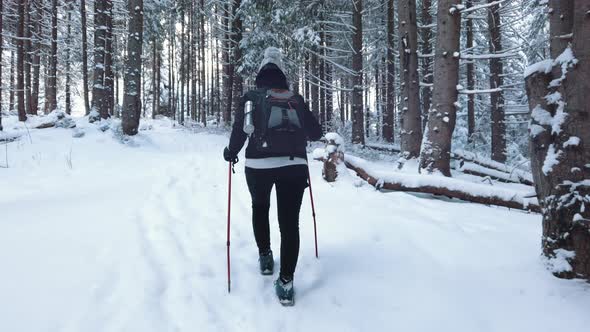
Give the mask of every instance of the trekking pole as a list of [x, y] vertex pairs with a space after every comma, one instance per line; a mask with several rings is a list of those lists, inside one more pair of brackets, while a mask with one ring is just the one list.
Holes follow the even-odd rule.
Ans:
[[231, 291], [231, 278], [230, 273], [231, 269], [230, 258], [230, 227], [231, 205], [231, 191], [232, 169], [232, 163], [230, 160], [229, 164], [228, 181], [228, 201], [227, 224], [227, 243], [226, 241], [227, 249], [227, 273], [228, 293], [232, 292]]
[[319, 260], [318, 247], [317, 234], [316, 217], [315, 208], [314, 204], [312, 186], [310, 172], [308, 166], [308, 178], [310, 194], [311, 205], [312, 209], [312, 213], [314, 224], [314, 232], [315, 248], [315, 252], [316, 258], [318, 258]]

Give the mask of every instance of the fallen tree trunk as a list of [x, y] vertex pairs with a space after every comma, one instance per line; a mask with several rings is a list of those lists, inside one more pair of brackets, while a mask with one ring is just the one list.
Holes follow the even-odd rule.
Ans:
[[516, 183], [533, 186], [532, 182], [520, 177], [514, 173], [510, 174], [497, 170], [488, 168], [472, 162], [461, 162], [459, 167], [455, 167], [455, 169], [465, 174], [467, 174], [485, 178], [489, 177], [489, 178], [500, 182], [507, 183]]
[[484, 185], [446, 177], [429, 175], [396, 173], [395, 172], [387, 173], [369, 170], [370, 166], [367, 161], [359, 158], [345, 155], [345, 165], [350, 169], [355, 171], [357, 175], [379, 190], [384, 190], [423, 193], [448, 197], [481, 204], [498, 206], [540, 213], [541, 209], [535, 198], [522, 193], [518, 193], [502, 188], [492, 188]]
[[[456, 151], [451, 154], [451, 159], [459, 162], [460, 163], [457, 169], [466, 174], [483, 177], [490, 177], [491, 179], [506, 183], [520, 183], [526, 185], [533, 186], [532, 174], [523, 170], [514, 168], [512, 169], [507, 165], [490, 160], [478, 158], [473, 154], [465, 151]], [[392, 153], [399, 153], [400, 151], [398, 147], [392, 145], [380, 144], [366, 144], [366, 147], [370, 149]], [[478, 167], [474, 167], [465, 163], [467, 162], [480, 166]]]
[[507, 174], [510, 178], [514, 178], [519, 182], [523, 184], [532, 186], [534, 185], [532, 177], [532, 174], [523, 170], [515, 168], [511, 168], [504, 164], [491, 160], [484, 159], [478, 158], [471, 153], [463, 151], [454, 151], [451, 156], [451, 158], [462, 162], [470, 162], [477, 165], [493, 170]]

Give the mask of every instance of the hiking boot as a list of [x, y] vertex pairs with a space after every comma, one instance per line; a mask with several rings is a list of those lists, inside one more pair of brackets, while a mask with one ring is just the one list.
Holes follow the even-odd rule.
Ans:
[[262, 275], [271, 275], [273, 274], [274, 262], [272, 251], [269, 251], [269, 252], [265, 254], [261, 254], [259, 257], [260, 271]]
[[294, 295], [293, 280], [284, 281], [283, 278], [279, 277], [275, 282], [275, 291], [280, 303], [284, 306], [294, 306]]

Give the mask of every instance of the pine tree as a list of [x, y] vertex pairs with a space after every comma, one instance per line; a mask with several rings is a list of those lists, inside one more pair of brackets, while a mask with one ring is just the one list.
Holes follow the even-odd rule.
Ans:
[[19, 121], [26, 121], [27, 117], [25, 107], [25, 45], [24, 41], [25, 37], [25, 20], [26, 0], [18, 0], [17, 4], [18, 10], [18, 17], [16, 41], [15, 42], [17, 46], [17, 66], [16, 70], [17, 74], [16, 76], [17, 80], [16, 89], [18, 108]]
[[363, 9], [363, 0], [353, 0], [353, 19], [354, 33], [352, 39], [353, 54], [352, 61], [352, 69], [354, 73], [352, 84], [353, 84], [352, 101], [352, 143], [365, 145], [364, 116], [363, 93], [363, 28], [363, 21], [362, 17]]
[[452, 135], [455, 127], [458, 99], [459, 60], [460, 54], [459, 46], [461, 22], [461, 14], [457, 6], [461, 2], [457, 0], [440, 0], [438, 4], [437, 23], [437, 37], [434, 68], [434, 85], [432, 105], [428, 117], [428, 121], [421, 152], [420, 169], [429, 173], [439, 172], [446, 176], [451, 176], [450, 168], [451, 146]]
[[383, 119], [383, 126], [382, 130], [384, 139], [388, 142], [393, 143], [395, 140], [394, 132], [395, 116], [396, 92], [395, 81], [395, 52], [394, 50], [395, 46], [394, 39], [395, 41], [394, 30], [395, 30], [394, 23], [394, 0], [386, 0], [387, 2], [386, 6], [387, 14], [387, 66], [386, 70], [387, 74], [387, 89], [386, 106]]
[[82, 36], [82, 73], [83, 77], [82, 82], [83, 86], [84, 106], [86, 115], [90, 115], [89, 89], [88, 84], [89, 81], [88, 76], [88, 55], [87, 28], [86, 5], [86, 0], [81, 0], [80, 3], [81, 28]]
[[51, 44], [49, 58], [49, 67], [45, 99], [45, 114], [51, 113], [57, 109], [57, 47], [58, 13], [57, 0], [52, 0], [51, 5]]
[[4, 50], [3, 39], [3, 19], [4, 15], [3, 0], [0, 0], [0, 131], [4, 130], [3, 129], [2, 121], [3, 103], [3, 94], [4, 92], [2, 76], [3, 70], [2, 72], [3, 66], [3, 54]]
[[400, 62], [402, 81], [402, 98], [401, 123], [401, 140], [400, 142], [402, 154], [407, 159], [419, 157], [422, 135], [422, 125], [420, 103], [420, 92], [418, 72], [418, 38], [417, 29], [416, 6], [415, 0], [399, 0], [399, 32], [401, 40], [400, 45]]
[[[491, 103], [492, 149], [492, 159], [502, 163], [506, 162], [506, 131], [504, 113], [504, 94], [501, 89], [503, 88], [503, 64], [501, 58], [493, 57], [489, 60], [490, 72], [490, 89], [500, 89], [500, 91], [494, 92], [490, 95]], [[501, 32], [502, 22], [500, 15], [500, 6], [496, 4], [490, 7], [488, 11], [488, 24], [490, 36], [489, 41], [489, 45], [490, 53], [497, 54], [502, 52], [502, 36]], [[495, 0], [487, 0], [491, 5]]]
[[129, 0], [128, 8], [131, 16], [129, 22], [129, 28], [127, 44], [127, 51], [128, 57], [125, 66], [125, 79], [124, 94], [122, 116], [122, 126], [123, 132], [127, 135], [137, 135], [141, 112], [141, 84], [142, 62], [143, 24], [143, 0]]
[[590, 0], [565, 1], [549, 0], [550, 42], [550, 58], [532, 68], [525, 79], [531, 114], [530, 136], [531, 164], [537, 194], [543, 209], [543, 252], [550, 264], [554, 259], [562, 263], [552, 271], [559, 277], [590, 279], [590, 211], [586, 208], [590, 202], [590, 187], [587, 183], [590, 176], [590, 116], [590, 44], [590, 21], [587, 14], [590, 9]]

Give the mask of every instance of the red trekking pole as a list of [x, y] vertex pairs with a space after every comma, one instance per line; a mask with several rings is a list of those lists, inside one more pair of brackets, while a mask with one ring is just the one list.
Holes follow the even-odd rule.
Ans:
[[308, 166], [308, 178], [310, 194], [311, 205], [312, 209], [312, 213], [314, 224], [314, 232], [315, 248], [315, 252], [316, 258], [319, 258], [318, 249], [317, 233], [316, 218], [315, 208], [314, 204], [312, 186], [310, 172]]
[[227, 225], [227, 243], [226, 241], [227, 249], [227, 273], [228, 293], [232, 292], [231, 291], [231, 278], [230, 273], [231, 269], [230, 258], [230, 227], [231, 205], [231, 193], [232, 167], [232, 163], [230, 160], [229, 164], [228, 181], [228, 202]]

